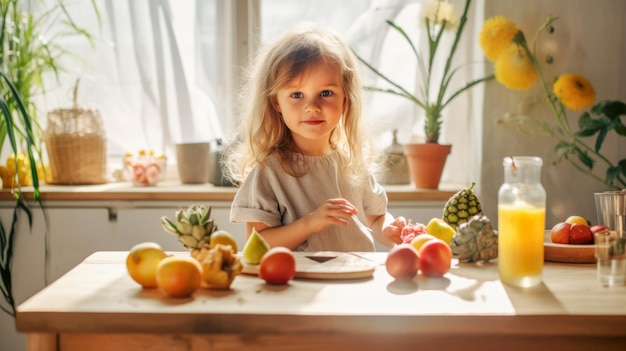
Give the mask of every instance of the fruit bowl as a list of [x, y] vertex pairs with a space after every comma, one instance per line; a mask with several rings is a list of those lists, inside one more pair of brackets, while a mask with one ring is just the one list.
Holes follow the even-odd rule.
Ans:
[[561, 244], [551, 243], [550, 230], [546, 230], [544, 234], [544, 260], [552, 262], [573, 263], [596, 263], [595, 252], [594, 244], [583, 245]]

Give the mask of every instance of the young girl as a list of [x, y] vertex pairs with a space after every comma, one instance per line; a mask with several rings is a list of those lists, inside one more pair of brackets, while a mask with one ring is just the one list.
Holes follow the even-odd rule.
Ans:
[[387, 211], [387, 197], [385, 191], [375, 180], [370, 166], [376, 164], [374, 149], [364, 127], [361, 115], [361, 83], [357, 71], [357, 62], [349, 47], [337, 36], [327, 30], [308, 24], [287, 33], [266, 49], [253, 72], [249, 93], [244, 95], [251, 100], [237, 145], [231, 149], [227, 164], [231, 176], [240, 186], [232, 204], [230, 218], [234, 222], [246, 222], [247, 236], [255, 229], [272, 246], [282, 246], [299, 251], [374, 251], [373, 235], [380, 243], [390, 246], [401, 242], [400, 232], [405, 223], [404, 218], [394, 219]]

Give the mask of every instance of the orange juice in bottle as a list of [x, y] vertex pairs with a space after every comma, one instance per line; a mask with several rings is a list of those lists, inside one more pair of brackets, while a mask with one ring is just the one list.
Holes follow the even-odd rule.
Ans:
[[498, 263], [500, 278], [505, 284], [516, 286], [532, 286], [541, 282], [544, 256], [543, 247], [545, 220], [545, 208], [531, 208], [523, 206], [517, 206], [500, 205], [498, 209], [499, 228], [498, 232], [499, 246]]
[[545, 226], [545, 212], [546, 194], [540, 182], [540, 174], [542, 162], [541, 158], [535, 157], [508, 157], [504, 159], [505, 182], [500, 188], [498, 195], [498, 268], [501, 281], [508, 285], [520, 287], [530, 287], [540, 284], [542, 280], [543, 260], [543, 245]]

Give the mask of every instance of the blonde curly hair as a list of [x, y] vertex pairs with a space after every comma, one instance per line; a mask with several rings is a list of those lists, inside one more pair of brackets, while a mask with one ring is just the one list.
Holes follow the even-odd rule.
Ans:
[[380, 156], [370, 137], [362, 117], [362, 86], [358, 70], [357, 60], [350, 48], [340, 37], [331, 31], [310, 23], [304, 23], [288, 32], [270, 45], [259, 55], [248, 80], [248, 84], [242, 95], [242, 101], [247, 105], [238, 135], [227, 149], [224, 161], [225, 173], [235, 185], [242, 182], [253, 167], [264, 164], [271, 155], [277, 153], [282, 167], [288, 174], [296, 177], [303, 175], [301, 166], [293, 167], [294, 156], [303, 156], [293, 149], [292, 135], [272, 103], [278, 89], [310, 68], [320, 64], [336, 65], [341, 73], [342, 83], [346, 98], [345, 110], [339, 123], [331, 135], [330, 142], [344, 162], [342, 173], [356, 184], [364, 180], [364, 176], [377, 171], [379, 166]]

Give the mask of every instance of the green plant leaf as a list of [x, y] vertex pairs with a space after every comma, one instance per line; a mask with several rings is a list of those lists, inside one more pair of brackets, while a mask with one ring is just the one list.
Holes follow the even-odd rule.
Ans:
[[577, 147], [575, 147], [575, 151], [577, 155], [580, 162], [584, 165], [590, 170], [592, 169], [594, 164], [594, 160], [588, 156], [588, 154], [584, 151]]
[[600, 129], [600, 130], [596, 139], [595, 145], [594, 148], [597, 154], [601, 149], [602, 145], [607, 135], [608, 131], [607, 129]]
[[618, 167], [620, 171], [619, 173], [624, 177], [626, 177], [626, 159], [623, 159], [619, 161], [617, 167]]
[[596, 119], [592, 118], [588, 112], [584, 112], [580, 117], [578, 121], [579, 130], [575, 132], [575, 135], [584, 137], [593, 135], [601, 129], [606, 128], [610, 121], [607, 119]]
[[557, 164], [563, 160], [568, 158], [568, 154], [569, 154], [571, 149], [570, 144], [563, 141], [561, 141], [554, 147], [555, 159], [554, 164]]
[[606, 100], [597, 103], [592, 107], [591, 111], [598, 115], [603, 115], [607, 117], [612, 120], [616, 119], [621, 115], [626, 115], [626, 103], [619, 101], [614, 101]]
[[626, 126], [622, 123], [621, 119], [615, 119], [613, 122], [613, 127], [612, 127], [618, 135], [625, 136], [626, 136]]
[[620, 167], [616, 166], [614, 167], [608, 167], [606, 171], [605, 178], [605, 183], [610, 186], [612, 186], [620, 173]]

